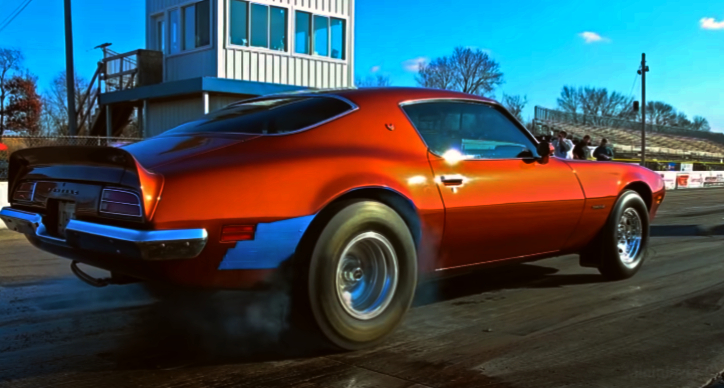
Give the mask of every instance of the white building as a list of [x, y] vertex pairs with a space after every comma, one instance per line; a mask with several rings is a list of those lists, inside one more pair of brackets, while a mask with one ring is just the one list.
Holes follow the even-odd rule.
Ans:
[[353, 86], [354, 76], [354, 0], [146, 0], [147, 24], [146, 43], [148, 50], [116, 55], [108, 50], [99, 77], [106, 85], [98, 99], [100, 111], [96, 118], [86, 117], [90, 134], [110, 134], [119, 131], [129, 115], [137, 108], [145, 136], [155, 135], [234, 101], [251, 96], [310, 88], [336, 88]]

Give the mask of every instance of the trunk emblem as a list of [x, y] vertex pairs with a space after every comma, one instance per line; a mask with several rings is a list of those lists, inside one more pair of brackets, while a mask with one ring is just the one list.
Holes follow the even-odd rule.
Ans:
[[53, 193], [59, 194], [63, 194], [78, 195], [80, 194], [78, 190], [60, 189], [56, 188], [50, 191]]

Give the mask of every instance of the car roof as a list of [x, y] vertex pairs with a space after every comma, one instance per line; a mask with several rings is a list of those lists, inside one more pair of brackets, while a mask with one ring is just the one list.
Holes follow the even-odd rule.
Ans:
[[296, 95], [309, 95], [313, 94], [322, 95], [328, 95], [342, 97], [352, 101], [360, 105], [367, 101], [375, 101], [386, 100], [386, 102], [397, 103], [414, 100], [439, 98], [444, 99], [461, 99], [478, 100], [487, 102], [496, 103], [494, 100], [483, 97], [455, 91], [412, 87], [379, 87], [377, 88], [353, 88], [310, 90], [279, 94], [274, 97], [287, 95], [291, 96]]

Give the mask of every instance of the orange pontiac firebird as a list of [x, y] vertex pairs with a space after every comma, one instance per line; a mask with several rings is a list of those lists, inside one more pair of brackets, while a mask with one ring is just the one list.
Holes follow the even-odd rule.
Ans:
[[[11, 155], [9, 169], [11, 205], [0, 213], [9, 228], [25, 234], [37, 248], [71, 259], [74, 274], [97, 287], [132, 279], [163, 281], [185, 286], [246, 289], [268, 284], [280, 273], [292, 274], [293, 306], [302, 306], [328, 340], [345, 350], [374, 345], [397, 326], [410, 305], [419, 280], [496, 263], [520, 262], [579, 252], [582, 266], [596, 267], [609, 279], [623, 279], [635, 275], [645, 259], [650, 223], [665, 195], [661, 176], [640, 166], [619, 163], [561, 160], [551, 156], [551, 145], [539, 142], [512, 116], [493, 100], [454, 92], [407, 88], [392, 88], [280, 94], [242, 101], [144, 141], [119, 148], [65, 147], [26, 149]], [[93, 279], [76, 267], [77, 262], [111, 271], [110, 279]]]

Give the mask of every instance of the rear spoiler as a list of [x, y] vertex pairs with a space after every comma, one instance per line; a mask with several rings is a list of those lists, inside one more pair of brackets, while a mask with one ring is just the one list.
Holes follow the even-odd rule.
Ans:
[[144, 207], [147, 220], [151, 219], [163, 186], [163, 176], [147, 171], [128, 151], [119, 148], [107, 147], [77, 146], [59, 146], [22, 149], [12, 153], [9, 159], [8, 178], [9, 183], [8, 196], [12, 199], [12, 194], [19, 183], [24, 180], [43, 180], [77, 182], [89, 182], [133, 188], [140, 191], [143, 197]]

